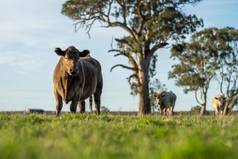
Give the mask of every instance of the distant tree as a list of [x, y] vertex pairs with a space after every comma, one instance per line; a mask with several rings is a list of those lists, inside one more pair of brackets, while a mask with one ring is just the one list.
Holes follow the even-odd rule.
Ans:
[[110, 51], [116, 54], [114, 56], [122, 56], [128, 59], [129, 66], [122, 64], [118, 64], [112, 67], [112, 69], [119, 67], [132, 71], [132, 74], [128, 77], [128, 81], [132, 89], [134, 89], [135, 93], [139, 95], [139, 115], [147, 114], [151, 112], [149, 93], [149, 86], [150, 78], [149, 71], [151, 67], [151, 61], [156, 55], [156, 51], [166, 46], [172, 40], [179, 40], [185, 38], [185, 35], [195, 32], [196, 28], [203, 25], [202, 20], [197, 18], [195, 15], [188, 15], [182, 11], [183, 6], [190, 4], [195, 4], [202, 0], [99, 0], [67, 0], [63, 6], [62, 13], [73, 19], [76, 25], [83, 28], [86, 28], [88, 33], [96, 21], [100, 22], [105, 27], [119, 27], [127, 33], [124, 37], [115, 39], [117, 43], [117, 48]]
[[238, 52], [238, 30], [234, 28], [228, 27], [221, 29], [214, 28], [214, 34], [217, 36], [216, 45], [221, 47], [216, 50], [218, 58], [217, 61], [219, 68], [217, 75], [217, 79], [220, 85], [220, 92], [225, 95], [226, 99], [225, 109], [224, 107], [223, 115], [226, 115], [230, 113], [234, 107], [238, 105]]
[[169, 73], [169, 78], [173, 78], [176, 79], [176, 85], [183, 87], [186, 93], [190, 91], [195, 92], [195, 96], [196, 100], [201, 107], [200, 115], [204, 115], [206, 111], [207, 99], [207, 95], [211, 80], [215, 77], [218, 68], [217, 63], [217, 57], [216, 53], [217, 47], [214, 42], [215, 38], [214, 34], [213, 29], [205, 29], [205, 30], [195, 33], [192, 37], [190, 42], [185, 42], [175, 45], [171, 48], [172, 53], [171, 57], [179, 61], [179, 64], [172, 65], [172, 69]]

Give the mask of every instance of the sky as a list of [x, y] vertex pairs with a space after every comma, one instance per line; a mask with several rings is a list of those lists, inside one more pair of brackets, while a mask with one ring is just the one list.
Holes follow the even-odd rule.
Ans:
[[[91, 31], [91, 38], [88, 37], [84, 30], [75, 31], [73, 21], [67, 17], [61, 14], [62, 5], [66, 0], [50, 0], [46, 1], [32, 0], [9, 0], [5, 1], [1, 0], [0, 3], [1, 10], [0, 11], [0, 111], [9, 111], [24, 110], [28, 108], [41, 108], [47, 110], [55, 110], [55, 101], [53, 93], [53, 70], [59, 59], [59, 58], [54, 52], [54, 47], [60, 47], [64, 49], [71, 45], [75, 46], [80, 50], [86, 49], [90, 50], [92, 56], [99, 60], [103, 69], [104, 85], [102, 97], [102, 105], [114, 111], [138, 111], [138, 98], [130, 95], [130, 90], [126, 78], [131, 73], [125, 70], [117, 69], [110, 73], [110, 68], [117, 63], [127, 63], [127, 60], [122, 58], [116, 58], [107, 51], [111, 49], [112, 38], [123, 36], [123, 31], [119, 29], [109, 29], [103, 28], [98, 25], [93, 27]], [[238, 28], [238, 0], [202, 0], [204, 1], [190, 7], [185, 8], [185, 12], [195, 14], [204, 20], [205, 27], [223, 27], [230, 26]], [[170, 59], [169, 49], [162, 49], [157, 52], [158, 56], [157, 78], [165, 85], [167, 89], [176, 93], [177, 99], [175, 110], [190, 110], [192, 106], [196, 105], [193, 93], [184, 94], [182, 88], [175, 86], [174, 80], [168, 80], [168, 73], [174, 61]], [[211, 96], [217, 93], [218, 89], [215, 83], [213, 83], [209, 92], [208, 101], [208, 109], [211, 109]], [[68, 111], [70, 106], [64, 105], [63, 110]]]

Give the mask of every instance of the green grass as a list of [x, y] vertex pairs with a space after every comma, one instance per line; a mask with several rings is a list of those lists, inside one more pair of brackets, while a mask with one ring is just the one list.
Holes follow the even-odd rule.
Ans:
[[142, 118], [134, 116], [123, 116], [103, 115], [99, 116], [91, 115], [80, 115], [65, 114], [58, 117], [47, 115], [1, 115], [0, 116], [0, 159], [43, 159], [47, 158], [66, 159], [82, 158], [99, 159], [127, 159], [125, 158], [134, 159], [198, 159], [213, 158], [220, 159], [229, 158], [233, 159], [238, 158], [238, 116], [219, 117], [211, 116], [202, 117], [194, 116], [176, 116], [172, 117], [148, 116]]

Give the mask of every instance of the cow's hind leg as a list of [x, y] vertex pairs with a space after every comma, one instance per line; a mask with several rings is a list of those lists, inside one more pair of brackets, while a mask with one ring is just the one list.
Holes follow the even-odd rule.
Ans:
[[84, 113], [85, 111], [85, 101], [83, 100], [79, 102], [80, 112], [80, 113]]
[[96, 110], [96, 112], [99, 116], [100, 112], [101, 100], [101, 96], [103, 84], [102, 81], [98, 83], [97, 86], [96, 90], [94, 94], [94, 99]]
[[172, 116], [173, 114], [173, 107], [171, 107], [173, 106], [169, 107], [169, 115]]
[[94, 95], [94, 99], [96, 110], [96, 112], [99, 116], [100, 112], [100, 108], [101, 100], [100, 97], [101, 99], [101, 93], [97, 93], [97, 91]]

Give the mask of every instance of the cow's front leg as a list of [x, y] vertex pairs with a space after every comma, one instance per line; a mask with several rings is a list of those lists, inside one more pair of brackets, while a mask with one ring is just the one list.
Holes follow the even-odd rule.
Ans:
[[165, 111], [166, 112], [164, 108], [162, 108], [161, 111], [161, 115], [165, 115]]
[[56, 116], [60, 116], [59, 115], [61, 111], [63, 106], [62, 97], [56, 92], [55, 92], [56, 106]]
[[170, 108], [168, 106], [166, 109], [166, 116], [169, 116], [170, 112], [169, 114]]
[[70, 105], [70, 109], [71, 113], [75, 113], [77, 109], [78, 100], [79, 99], [75, 97], [72, 101]]
[[85, 102], [86, 101], [82, 100], [79, 102], [80, 112], [80, 113], [84, 113], [85, 111]]
[[160, 115], [164, 115], [164, 109], [160, 104], [159, 110], [160, 108]]
[[219, 111], [217, 107], [215, 110], [215, 115], [219, 115]]
[[220, 110], [219, 115], [222, 115], [220, 116], [224, 115], [224, 110]]

